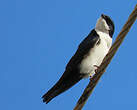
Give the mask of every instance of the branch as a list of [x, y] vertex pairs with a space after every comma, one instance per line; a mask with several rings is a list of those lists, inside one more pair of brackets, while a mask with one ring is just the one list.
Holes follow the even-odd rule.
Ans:
[[136, 5], [134, 10], [133, 11], [130, 15], [127, 21], [123, 27], [121, 31], [118, 35], [115, 41], [110, 49], [108, 53], [104, 59], [100, 66], [97, 70], [97, 73], [91, 78], [89, 83], [85, 89], [82, 95], [78, 101], [74, 109], [75, 110], [81, 110], [89, 97], [91, 94], [94, 88], [98, 82], [100, 78], [103, 74], [105, 71], [107, 67], [111, 61], [113, 57], [117, 51], [123, 41], [125, 37], [129, 31], [131, 27], [135, 21], [137, 17], [137, 5]]

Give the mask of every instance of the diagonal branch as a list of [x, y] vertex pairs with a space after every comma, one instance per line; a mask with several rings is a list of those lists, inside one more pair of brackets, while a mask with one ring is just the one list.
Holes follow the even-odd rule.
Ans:
[[127, 21], [123, 27], [121, 31], [118, 35], [115, 41], [110, 49], [108, 53], [104, 59], [100, 66], [97, 70], [97, 74], [96, 74], [91, 78], [89, 83], [85, 89], [82, 95], [78, 101], [74, 109], [75, 110], [81, 110], [89, 97], [91, 94], [94, 88], [98, 82], [100, 78], [103, 74], [105, 71], [107, 67], [111, 61], [113, 57], [117, 51], [124, 39], [126, 35], [129, 31], [132, 25], [135, 21], [137, 17], [137, 5], [136, 5], [134, 10], [133, 11], [130, 15]]

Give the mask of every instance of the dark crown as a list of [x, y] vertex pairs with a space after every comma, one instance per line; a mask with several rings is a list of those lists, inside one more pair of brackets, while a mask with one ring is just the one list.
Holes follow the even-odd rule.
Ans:
[[109, 32], [109, 36], [110, 34], [111, 38], [114, 33], [114, 28], [115, 30], [114, 23], [109, 16], [102, 14], [101, 16], [104, 20], [105, 18], [105, 20], [108, 25], [110, 29]]

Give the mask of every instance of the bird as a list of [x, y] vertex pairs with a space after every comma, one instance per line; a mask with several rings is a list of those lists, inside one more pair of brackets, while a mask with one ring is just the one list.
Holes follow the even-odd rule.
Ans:
[[48, 103], [54, 98], [64, 92], [70, 88], [82, 79], [84, 79], [89, 77], [93, 77], [93, 75], [97, 73], [95, 72], [102, 62], [104, 58], [108, 52], [112, 44], [112, 35], [113, 37], [115, 26], [114, 28], [114, 23], [110, 17], [104, 14], [101, 14], [101, 15], [97, 21], [97, 22], [94, 29], [92, 29], [90, 33], [88, 35], [79, 45], [77, 50], [70, 60], [69, 61], [62, 76], [61, 77], [53, 87], [46, 93], [42, 96], [43, 102]]

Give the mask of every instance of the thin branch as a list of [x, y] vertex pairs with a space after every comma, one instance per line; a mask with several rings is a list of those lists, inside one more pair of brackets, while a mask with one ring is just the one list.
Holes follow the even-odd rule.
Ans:
[[130, 15], [127, 21], [123, 27], [121, 31], [118, 35], [115, 41], [110, 49], [108, 53], [104, 59], [100, 66], [97, 70], [97, 73], [91, 78], [89, 83], [85, 89], [82, 95], [78, 101], [74, 109], [75, 110], [81, 110], [85, 104], [87, 100], [91, 94], [94, 88], [98, 82], [101, 76], [102, 76], [105, 71], [107, 67], [111, 61], [113, 57], [117, 51], [123, 41], [125, 37], [129, 31], [132, 25], [135, 21], [137, 17], [137, 5], [136, 5], [134, 10], [133, 11]]

